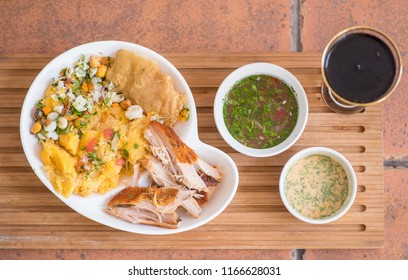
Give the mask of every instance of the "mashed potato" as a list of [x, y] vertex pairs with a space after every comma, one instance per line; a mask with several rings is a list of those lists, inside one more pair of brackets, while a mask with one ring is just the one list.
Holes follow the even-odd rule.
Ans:
[[[131, 174], [134, 166], [143, 158], [149, 155], [149, 147], [143, 136], [143, 132], [149, 122], [152, 115], [148, 114], [142, 118], [130, 121], [118, 119], [111, 111], [119, 112], [124, 110], [119, 107], [112, 110], [100, 110], [88, 120], [80, 131], [81, 137], [72, 132], [60, 136], [59, 140], [55, 141], [46, 140], [42, 143], [43, 149], [40, 156], [44, 164], [48, 177], [53, 184], [56, 191], [67, 197], [73, 193], [86, 196], [92, 193], [103, 193], [118, 186], [122, 174], [127, 175]], [[102, 118], [107, 115], [106, 120], [102, 122]]]
[[90, 58], [82, 57], [74, 66], [63, 69], [46, 91], [43, 99], [39, 100], [33, 111], [34, 124], [31, 130], [36, 136], [43, 147], [40, 156], [49, 179], [52, 183], [56, 191], [66, 197], [75, 194], [85, 196], [95, 193], [104, 193], [118, 186], [122, 176], [132, 175], [134, 166], [139, 164], [140, 160], [150, 156], [150, 147], [142, 134], [152, 118], [160, 119], [159, 115], [148, 109], [129, 119], [126, 113], [132, 103], [121, 94], [117, 92], [114, 84], [106, 80], [106, 73], [112, 62], [110, 57], [91, 56]]

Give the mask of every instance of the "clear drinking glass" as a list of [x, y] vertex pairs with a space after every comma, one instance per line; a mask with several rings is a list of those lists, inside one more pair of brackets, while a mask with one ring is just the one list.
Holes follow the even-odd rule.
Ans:
[[321, 63], [323, 82], [321, 91], [323, 99], [330, 109], [339, 113], [349, 114], [361, 112], [366, 106], [370, 106], [378, 104], [385, 100], [392, 94], [399, 83], [402, 73], [402, 61], [400, 53], [396, 45], [389, 37], [379, 30], [370, 27], [362, 26], [356, 26], [344, 30], [333, 37], [324, 50]]

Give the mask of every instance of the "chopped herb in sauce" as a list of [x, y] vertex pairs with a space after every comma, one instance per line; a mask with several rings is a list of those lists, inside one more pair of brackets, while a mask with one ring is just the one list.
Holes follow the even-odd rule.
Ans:
[[336, 161], [330, 157], [324, 155], [314, 154], [300, 159], [292, 166], [287, 175], [285, 186], [285, 195], [290, 205], [303, 216], [314, 219], [320, 219], [329, 217], [335, 214], [340, 210], [347, 198], [349, 186], [347, 174], [342, 166]]
[[289, 137], [295, 127], [298, 117], [298, 106], [294, 91], [284, 82], [274, 77], [267, 75], [252, 75], [241, 80], [234, 85], [229, 92], [224, 100], [223, 111], [224, 121], [229, 131], [234, 138], [245, 146], [264, 149], [273, 147], [279, 144]]

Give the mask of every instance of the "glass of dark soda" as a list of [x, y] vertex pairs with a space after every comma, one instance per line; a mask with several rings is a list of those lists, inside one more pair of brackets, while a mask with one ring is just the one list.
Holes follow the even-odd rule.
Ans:
[[336, 112], [348, 114], [357, 113], [363, 111], [366, 106], [370, 106], [378, 104], [385, 100], [393, 93], [401, 78], [402, 72], [402, 61], [400, 53], [396, 45], [389, 37], [379, 30], [370, 27], [360, 26], [355, 26], [342, 31], [333, 37], [324, 50], [322, 58], [322, 74], [323, 78], [322, 93], [323, 99], [331, 110]]

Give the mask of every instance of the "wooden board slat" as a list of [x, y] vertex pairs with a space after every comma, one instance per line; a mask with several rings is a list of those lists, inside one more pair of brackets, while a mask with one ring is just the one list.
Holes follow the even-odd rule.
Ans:
[[[366, 108], [363, 113], [352, 115], [341, 115], [331, 112], [321, 99], [320, 53], [264, 53], [259, 54], [169, 54], [165, 55], [180, 71], [185, 77], [192, 90], [197, 107], [200, 139], [227, 152], [237, 164], [240, 174], [240, 181], [237, 194], [227, 209], [213, 221], [192, 231], [166, 236], [150, 236], [122, 232], [96, 223], [75, 212], [65, 205], [43, 186], [31, 169], [23, 153], [19, 137], [19, 124], [20, 110], [28, 88], [37, 74], [55, 55], [46, 54], [28, 55], [0, 55], [0, 156], [0, 248], [81, 248], [105, 248], [119, 249], [123, 248], [146, 249], [256, 249], [289, 248], [381, 248], [384, 242], [384, 202], [382, 136], [382, 106]], [[224, 77], [238, 67], [250, 62], [271, 62], [287, 68], [299, 79], [307, 92], [310, 114], [305, 132], [295, 145], [282, 154], [267, 158], [252, 158], [238, 153], [228, 146], [217, 131], [212, 113], [213, 102], [218, 87]], [[293, 154], [302, 149], [319, 145], [333, 148], [344, 154], [350, 160], [357, 175], [358, 191], [354, 205], [344, 217], [329, 225], [310, 225], [297, 220], [287, 212], [279, 197], [278, 182], [283, 165]]]

